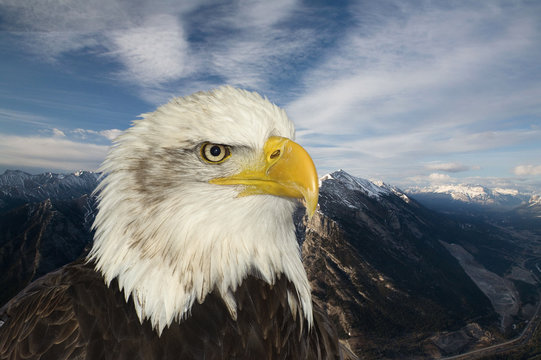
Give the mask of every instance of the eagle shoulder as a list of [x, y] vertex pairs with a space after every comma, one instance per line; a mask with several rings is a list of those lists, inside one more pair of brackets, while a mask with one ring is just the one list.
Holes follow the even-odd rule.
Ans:
[[231, 316], [224, 301], [217, 291], [211, 292], [201, 304], [197, 303], [192, 307], [190, 317], [181, 321], [175, 321], [159, 335], [147, 319], [140, 323], [131, 297], [127, 302], [115, 279], [107, 286], [99, 273], [94, 270], [92, 264], [73, 263], [34, 282], [1, 309], [0, 318], [4, 322], [0, 329], [0, 359], [121, 359], [255, 359], [340, 359], [340, 351], [336, 334], [325, 313], [315, 308], [313, 326], [309, 327], [305, 319], [299, 313], [293, 314], [287, 297], [295, 293], [294, 285], [284, 277], [278, 278], [272, 286], [255, 276], [248, 276], [232, 295], [237, 305], [237, 319]]
[[66, 267], [55, 272], [48, 274], [32, 283], [4, 306], [0, 310], [0, 359], [58, 359], [77, 358], [83, 355], [85, 345], [79, 330], [79, 323], [69, 293], [69, 286], [64, 279]]
[[94, 270], [94, 265], [85, 263], [81, 261], [70, 264], [33, 282], [0, 310], [0, 318], [3, 322], [0, 328], [0, 359], [121, 359], [124, 355], [128, 359], [153, 359], [155, 347], [148, 346], [157, 336], [148, 323], [141, 324], [134, 311], [133, 301], [127, 303], [115, 280], [109, 288], [99, 273]]

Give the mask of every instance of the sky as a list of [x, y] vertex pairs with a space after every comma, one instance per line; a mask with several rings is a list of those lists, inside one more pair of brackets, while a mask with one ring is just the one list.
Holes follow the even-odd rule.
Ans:
[[285, 109], [297, 128], [296, 139], [311, 154], [320, 175], [340, 169], [359, 177], [378, 180], [404, 188], [433, 185], [467, 183], [541, 193], [541, 1], [294, 1], [288, 0], [254, 1], [38, 0], [0, 0], [0, 170], [21, 169], [31, 173], [97, 170], [114, 138], [142, 113], [150, 112], [170, 99], [227, 84], [258, 92]]

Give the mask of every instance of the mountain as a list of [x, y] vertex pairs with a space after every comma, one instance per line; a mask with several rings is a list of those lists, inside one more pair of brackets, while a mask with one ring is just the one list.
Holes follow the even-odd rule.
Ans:
[[32, 281], [80, 257], [92, 242], [92, 237], [90, 229], [94, 215], [94, 199], [87, 195], [83, 195], [79, 198], [71, 200], [47, 199], [40, 202], [28, 203], [0, 214], [0, 268], [1, 278], [0, 307]]
[[78, 198], [85, 194], [89, 194], [94, 190], [98, 183], [99, 173], [84, 171], [80, 171], [69, 174], [63, 174], [45, 173], [37, 175], [33, 175], [17, 170], [6, 170], [0, 177], [0, 211], [9, 210], [26, 203], [40, 202], [47, 199], [66, 200], [70, 200]]
[[477, 211], [496, 210], [500, 211], [509, 210], [528, 202], [530, 199], [531, 195], [521, 193], [515, 189], [495, 188], [491, 189], [480, 185], [466, 185], [439, 185], [421, 188], [413, 188], [407, 189], [407, 194], [429, 208], [437, 211], [452, 212]]
[[[382, 183], [376, 183], [354, 177], [343, 171], [337, 171], [322, 178], [318, 211], [312, 219], [304, 218], [305, 234], [302, 251], [315, 297], [328, 307], [329, 312], [340, 326], [340, 332], [354, 349], [368, 358], [397, 358], [405, 354], [429, 358], [457, 352], [475, 345], [491, 343], [494, 339], [490, 329], [496, 327], [498, 316], [494, 311], [491, 302], [442, 243], [446, 240], [445, 230], [431, 218], [429, 211], [398, 189]], [[452, 330], [460, 339], [459, 344], [445, 344], [444, 337], [435, 334]], [[468, 335], [467, 328], [481, 329], [474, 335]]]
[[99, 174], [83, 171], [70, 174], [58, 174], [48, 173], [33, 175], [17, 170], [7, 170], [0, 177], [0, 272], [2, 276], [0, 299], [0, 306], [33, 280], [81, 256], [93, 239], [90, 230], [95, 210], [95, 201], [91, 194], [97, 185]]
[[[337, 325], [341, 338], [365, 359], [438, 358], [501, 342], [519, 334], [534, 314], [539, 301], [541, 265], [541, 224], [530, 221], [517, 226], [521, 213], [491, 221], [475, 216], [451, 216], [429, 210], [403, 191], [388, 184], [357, 178], [341, 170], [322, 177], [318, 211], [308, 220], [302, 208], [295, 214], [297, 233], [305, 266], [313, 288], [314, 300], [326, 308]], [[95, 214], [95, 200], [91, 194], [98, 182], [99, 174], [89, 173], [31, 175], [18, 171], [8, 171], [0, 177], [0, 271], [3, 275], [0, 284], [0, 305], [34, 279], [83, 255], [89, 249], [92, 239], [90, 228]], [[539, 198], [519, 206], [530, 214], [539, 210]]]
[[524, 217], [528, 218], [541, 220], [541, 195], [532, 195], [526, 204], [525, 202], [513, 210], [515, 213]]

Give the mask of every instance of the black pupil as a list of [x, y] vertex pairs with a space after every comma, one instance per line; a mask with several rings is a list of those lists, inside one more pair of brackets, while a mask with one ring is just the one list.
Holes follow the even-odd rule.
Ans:
[[219, 156], [221, 154], [221, 150], [219, 146], [212, 146], [210, 150], [210, 154], [215, 157]]

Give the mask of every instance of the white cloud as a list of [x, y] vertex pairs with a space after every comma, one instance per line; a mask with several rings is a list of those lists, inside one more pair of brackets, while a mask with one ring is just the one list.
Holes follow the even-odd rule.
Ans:
[[115, 31], [109, 35], [112, 42], [111, 48], [108, 54], [117, 58], [124, 64], [125, 68], [123, 75], [124, 80], [128, 82], [134, 82], [140, 85], [154, 85], [178, 79], [190, 71], [187, 56], [188, 47], [182, 27], [177, 18], [171, 15], [156, 15], [148, 18], [142, 26], [135, 27]]
[[[239, 8], [230, 14], [234, 16], [229, 20], [233, 21], [236, 26], [248, 28], [249, 30], [253, 30], [253, 28], [269, 28], [278, 24], [290, 15], [297, 5], [297, 0], [283, 0], [267, 1], [263, 0], [255, 1], [247, 0], [239, 2]], [[244, 21], [239, 21], [239, 19], [244, 19]]]
[[52, 130], [54, 138], [55, 137], [64, 137], [66, 136], [64, 132], [63, 131], [56, 128], [53, 128]]
[[28, 125], [42, 127], [47, 127], [51, 119], [47, 117], [25, 112], [18, 111], [10, 109], [0, 108], [0, 122], [10, 123], [13, 122], [28, 124]]
[[111, 141], [112, 141], [118, 136], [123, 133], [123, 131], [118, 129], [110, 129], [98, 131], [94, 130], [86, 129], [77, 128], [79, 129], [71, 130], [70, 133], [78, 135], [79, 137], [83, 139], [87, 139], [89, 135], [92, 136], [98, 136], [103, 137]]
[[270, 97], [275, 94], [274, 101], [281, 94], [273, 86], [273, 82], [287, 81], [291, 79], [290, 73], [294, 71], [294, 62], [306, 55], [325, 34], [315, 29], [311, 29], [294, 26], [298, 18], [304, 16], [303, 11], [298, 2], [294, 0], [266, 1], [240, 1], [224, 8], [213, 9], [213, 12], [203, 13], [208, 17], [199, 19], [197, 26], [201, 31], [211, 33], [215, 35], [206, 39], [206, 46], [200, 48], [195, 55], [204, 66], [200, 68], [200, 72], [218, 76], [223, 82], [233, 85], [250, 88], [257, 89]]
[[100, 0], [87, 1], [83, 0], [75, 0], [67, 2], [58, 1], [3, 0], [0, 5], [4, 16], [3, 26], [5, 30], [11, 31], [18, 37], [19, 43], [33, 53], [46, 60], [54, 62], [64, 54], [86, 48], [96, 48], [103, 40], [101, 33], [106, 29], [123, 27], [130, 23], [129, 17], [125, 16], [131, 12], [124, 10], [118, 1]]
[[428, 177], [431, 182], [442, 183], [446, 183], [450, 182], [452, 178], [449, 175], [445, 174], [437, 173], [433, 173], [428, 176]]
[[127, 2], [115, 0], [94, 0], [52, 1], [37, 2], [26, 0], [5, 0], [0, 5], [0, 9], [3, 13], [3, 29], [8, 30], [18, 43], [29, 51], [51, 62], [62, 61], [63, 56], [82, 51], [93, 56], [107, 55], [121, 64], [124, 70], [120, 73], [122, 80], [142, 86], [157, 85], [179, 78], [189, 72], [190, 67], [187, 58], [188, 46], [180, 19], [182, 15], [203, 4], [203, 2], [181, 2], [177, 3], [161, 2]]
[[53, 1], [9, 0], [3, 0], [1, 5], [4, 12], [10, 16], [5, 18], [4, 25], [8, 30], [15, 31], [22, 29], [34, 32], [54, 32], [59, 33], [76, 31], [89, 33], [114, 26], [124, 26], [130, 19], [130, 15], [134, 12], [129, 10], [134, 8], [129, 4], [123, 5], [122, 1], [112, 0], [72, 0], [68, 2], [62, 1]]
[[[502, 21], [502, 28], [493, 36], [480, 38], [478, 29], [502, 18], [498, 14], [484, 13], [485, 9], [479, 11], [429, 11], [412, 13], [403, 21], [391, 21], [373, 29], [360, 28], [351, 30], [338, 47], [320, 66], [305, 75], [305, 85], [309, 92], [287, 106], [291, 113], [301, 124], [336, 133], [347, 133], [351, 131], [387, 131], [418, 128], [444, 114], [453, 114], [452, 118], [446, 115], [447, 119], [456, 125], [484, 120], [491, 115], [498, 114], [499, 100], [510, 96], [506, 88], [496, 92], [491, 82], [497, 83], [506, 78], [505, 73], [494, 72], [512, 57], [530, 50], [535, 43], [535, 23], [533, 19], [524, 18]], [[419, 111], [418, 118], [396, 121], [400, 115], [409, 115]], [[524, 100], [515, 98], [514, 109], [524, 106]], [[471, 118], [472, 107], [476, 111]], [[541, 90], [538, 85], [533, 91]]]
[[[199, 90], [225, 83], [263, 90], [268, 96], [272, 89], [269, 84], [279, 76], [286, 77], [288, 62], [304, 55], [304, 50], [314, 45], [315, 39], [325, 35], [316, 29], [303, 29], [296, 26], [284, 27], [285, 21], [292, 18], [300, 8], [296, 0], [258, 1], [245, 1], [205, 7], [205, 2], [132, 2], [97, 0], [74, 0], [67, 4], [63, 2], [32, 3], [28, 0], [6, 0], [9, 4], [0, 7], [6, 14], [5, 28], [20, 37], [18, 43], [25, 44], [29, 50], [51, 61], [62, 61], [62, 57], [82, 50], [91, 55], [104, 55], [118, 62], [123, 68], [118, 74], [122, 81], [139, 86], [140, 97], [153, 102], [158, 94], [161, 101], [165, 85], [178, 87], [183, 94], [186, 88], [194, 88], [193, 82], [199, 83]], [[196, 42], [188, 41], [188, 31], [203, 37]], [[183, 80], [181, 85], [170, 82]], [[20, 29], [31, 30], [24, 34]]]
[[[333, 149], [336, 144], [340, 144], [340, 148], [348, 150], [359, 157], [369, 155], [381, 159], [395, 159], [398, 165], [406, 159], [415, 159], [420, 162], [425, 157], [430, 157], [451, 154], [475, 153], [479, 151], [485, 151], [520, 144], [535, 143], [541, 136], [541, 130], [517, 130], [511, 129], [506, 131], [471, 133], [464, 129], [449, 129], [447, 125], [440, 127], [436, 126], [424, 129], [404, 131], [393, 131], [377, 136], [369, 136], [353, 133], [339, 136], [331, 134], [309, 136], [305, 133], [300, 134], [299, 139], [311, 146], [311, 139], [316, 139], [315, 142], [329, 147], [322, 149]], [[442, 171], [442, 169], [432, 169]]]
[[519, 165], [514, 168], [514, 174], [518, 176], [534, 176], [541, 175], [541, 165]]
[[5, 135], [0, 135], [0, 163], [2, 166], [15, 168], [26, 167], [31, 167], [57, 169], [71, 171], [79, 169], [96, 170], [100, 164], [104, 159], [109, 146], [98, 145], [76, 142], [64, 138], [52, 137], [38, 137], [34, 136], [28, 137]]
[[123, 133], [123, 131], [118, 129], [108, 129], [110, 130], [105, 130], [99, 131], [99, 133], [102, 137], [103, 136], [109, 140], [112, 141], [117, 137]]

